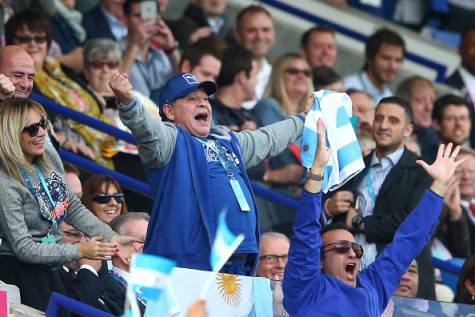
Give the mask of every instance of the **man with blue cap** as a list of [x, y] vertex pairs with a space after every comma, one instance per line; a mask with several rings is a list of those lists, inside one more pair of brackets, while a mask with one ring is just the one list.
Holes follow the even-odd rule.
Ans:
[[219, 214], [226, 210], [226, 221], [233, 234], [243, 233], [245, 238], [221, 272], [244, 275], [253, 275], [256, 270], [259, 238], [258, 219], [255, 201], [246, 169], [256, 165], [265, 159], [277, 155], [300, 137], [304, 123], [302, 114], [257, 130], [235, 133], [222, 126], [212, 126], [212, 112], [208, 97], [216, 91], [216, 83], [209, 81], [200, 82], [190, 73], [179, 73], [169, 79], [161, 91], [159, 105], [167, 122], [159, 121], [147, 113], [132, 93], [132, 87], [126, 74], [117, 74], [111, 79], [110, 86], [116, 95], [122, 121], [129, 127], [137, 140], [142, 161], [146, 167], [155, 200], [145, 244], [144, 252], [154, 254], [173, 259], [179, 267], [207, 270], [211, 269], [209, 258], [212, 243], [215, 237]]

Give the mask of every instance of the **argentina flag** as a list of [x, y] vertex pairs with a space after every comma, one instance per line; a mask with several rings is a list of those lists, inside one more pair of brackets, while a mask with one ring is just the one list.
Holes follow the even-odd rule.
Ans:
[[[130, 273], [126, 295], [126, 305], [123, 317], [137, 317], [141, 316], [140, 310], [137, 301], [137, 297], [143, 299], [147, 304], [145, 315], [154, 316], [155, 314], [149, 310], [157, 310], [157, 305], [163, 293], [164, 295], [172, 271], [176, 264], [172, 261], [161, 257], [147, 254], [135, 254], [132, 258]], [[162, 300], [160, 303], [164, 303]]]
[[210, 258], [210, 263], [213, 271], [217, 272], [221, 269], [244, 239], [244, 235], [240, 234], [236, 236], [230, 231], [226, 223], [225, 217], [226, 213], [222, 211], [219, 216], [217, 229], [215, 239], [213, 243]]
[[350, 121], [352, 114], [352, 105], [351, 100], [346, 93], [337, 93], [333, 91], [325, 90], [321, 90], [313, 93], [314, 101], [311, 110], [306, 117], [300, 148], [302, 165], [307, 168], [311, 167], [314, 159], [317, 146], [317, 130], [316, 123], [318, 118], [322, 118], [325, 125], [327, 146], [332, 149], [332, 154], [324, 172], [324, 178], [322, 184], [322, 189], [324, 193], [337, 189], [358, 173], [365, 168], [359, 144], [353, 128]]

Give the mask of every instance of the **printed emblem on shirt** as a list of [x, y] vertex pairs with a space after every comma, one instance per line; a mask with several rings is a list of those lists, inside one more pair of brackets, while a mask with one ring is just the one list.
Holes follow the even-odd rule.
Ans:
[[51, 220], [51, 217], [55, 218], [58, 223], [64, 218], [67, 209], [69, 205], [68, 192], [66, 185], [61, 176], [54, 171], [45, 180], [52, 199], [54, 203], [54, 206], [51, 201], [43, 187], [40, 182], [34, 189], [35, 195], [40, 207], [40, 212], [43, 217], [48, 220]]
[[203, 145], [205, 153], [206, 158], [208, 163], [213, 162], [218, 162], [219, 164], [218, 147], [217, 149], [218, 145], [224, 153], [226, 158], [228, 162], [233, 163], [234, 166], [239, 166], [240, 162], [238, 158], [235, 153], [231, 152], [230, 152], [224, 147], [214, 140], [208, 139], [206, 143], [204, 144]]

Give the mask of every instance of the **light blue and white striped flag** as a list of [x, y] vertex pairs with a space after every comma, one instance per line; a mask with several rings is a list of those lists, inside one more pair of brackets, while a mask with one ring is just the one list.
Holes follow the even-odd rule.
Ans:
[[[140, 317], [141, 315], [137, 300], [137, 296], [146, 301], [148, 307], [157, 307], [156, 305], [159, 301], [162, 294], [164, 294], [172, 271], [176, 264], [175, 262], [161, 257], [148, 254], [135, 254], [132, 258], [130, 273], [126, 295], [126, 304], [123, 317]], [[147, 315], [147, 309], [144, 315]]]
[[237, 237], [230, 231], [226, 223], [226, 212], [222, 211], [219, 216], [217, 229], [214, 242], [212, 246], [210, 258], [210, 263], [213, 271], [217, 272], [221, 270], [221, 269], [228, 260], [244, 239], [244, 235], [240, 233]]
[[302, 165], [307, 168], [311, 167], [314, 159], [317, 146], [317, 130], [316, 123], [318, 118], [322, 118], [325, 125], [327, 146], [332, 149], [332, 155], [328, 163], [324, 172], [324, 179], [322, 185], [322, 189], [324, 193], [337, 189], [358, 173], [365, 167], [360, 148], [353, 128], [349, 119], [352, 115], [352, 105], [351, 100], [346, 93], [338, 93], [328, 90], [321, 90], [317, 92], [313, 92], [314, 100], [311, 110], [306, 117], [300, 148]]

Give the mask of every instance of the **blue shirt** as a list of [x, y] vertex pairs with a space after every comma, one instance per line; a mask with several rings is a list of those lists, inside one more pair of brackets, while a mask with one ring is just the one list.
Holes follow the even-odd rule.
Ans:
[[376, 104], [383, 98], [392, 96], [393, 94], [389, 87], [385, 84], [382, 90], [381, 90], [374, 85], [369, 79], [368, 75], [366, 71], [364, 71], [348, 76], [344, 78], [344, 85], [346, 90], [351, 88], [359, 90], [366, 92], [371, 95], [374, 99]]
[[[214, 216], [216, 220], [223, 209], [227, 210], [226, 217], [226, 221], [229, 228], [235, 235], [244, 234], [245, 239], [235, 252], [238, 253], [258, 253], [258, 249], [255, 232], [256, 232], [256, 212], [251, 193], [244, 180], [244, 178], [238, 166], [241, 162], [235, 154], [230, 152], [217, 141], [212, 139], [201, 140], [207, 143], [203, 145], [208, 166], [210, 190]], [[220, 162], [216, 149], [219, 146], [231, 168], [234, 178], [239, 182], [251, 210], [249, 211], [242, 211], [232, 188], [229, 182], [229, 178], [225, 169]]]

